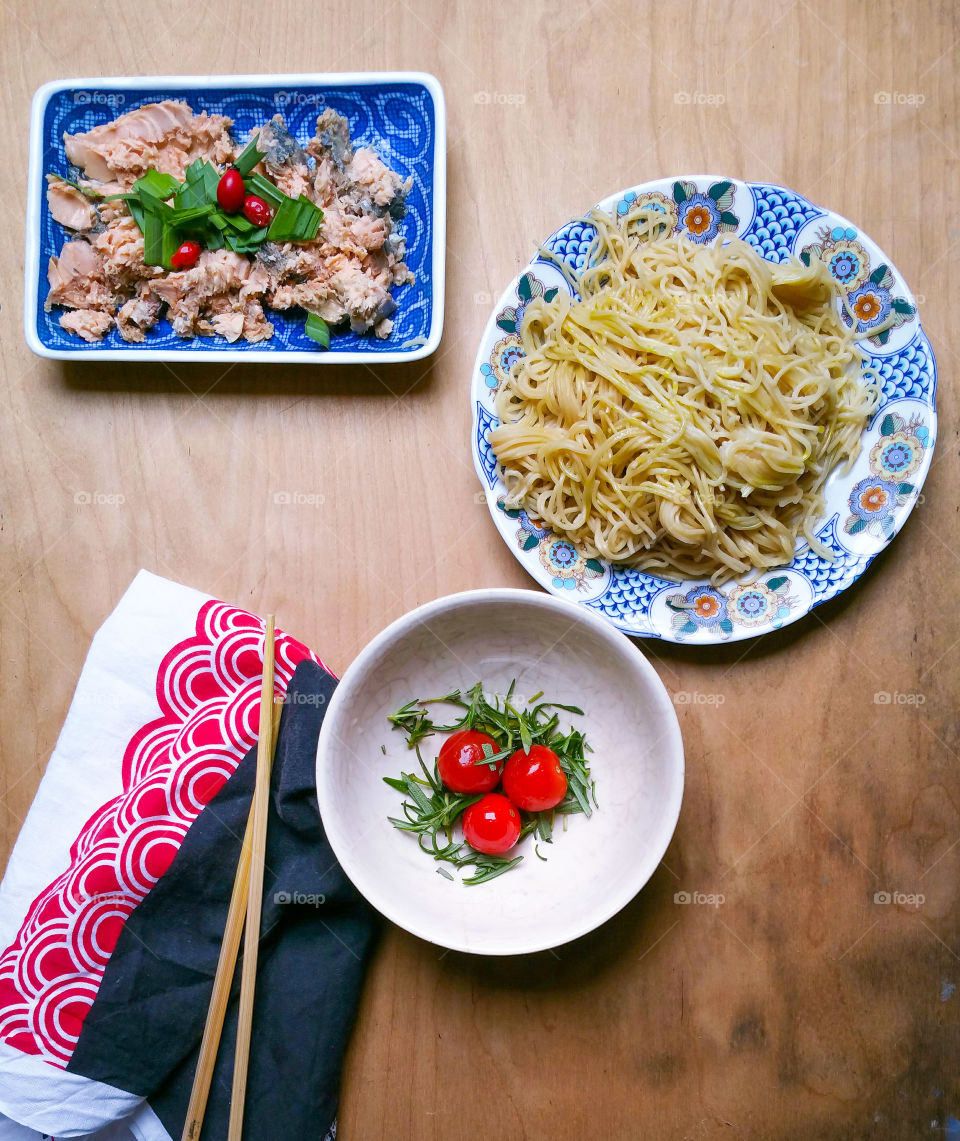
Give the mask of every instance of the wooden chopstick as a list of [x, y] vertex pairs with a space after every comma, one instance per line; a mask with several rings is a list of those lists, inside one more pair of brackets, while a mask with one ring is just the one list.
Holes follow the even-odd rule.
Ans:
[[[247, 913], [256, 799], [256, 793], [249, 813], [229, 906], [226, 924], [189, 1104], [180, 1141], [196, 1141], [200, 1136], [242, 934]], [[266, 788], [269, 793], [269, 779], [283, 705], [283, 697], [272, 698], [272, 717], [264, 716], [264, 681], [261, 691], [261, 730], [258, 738], [257, 787], [260, 788], [264, 731], [264, 726], [270, 725], [269, 748], [266, 759]], [[264, 658], [264, 680], [267, 675], [269, 653], [269, 696], [273, 696], [273, 617], [269, 616]], [[262, 893], [262, 858], [260, 873]]]
[[[215, 977], [181, 1141], [198, 1141], [201, 1131], [226, 1011], [246, 914], [252, 837], [253, 807], [251, 803], [236, 873]], [[274, 701], [274, 711], [271, 755], [275, 751], [284, 699], [278, 696]]]
[[267, 617], [265, 636], [256, 781], [253, 803], [250, 864], [239, 1009], [228, 1132], [228, 1141], [240, 1141], [242, 1133], [260, 931], [268, 807], [269, 803], [274, 687], [274, 616], [270, 613]]

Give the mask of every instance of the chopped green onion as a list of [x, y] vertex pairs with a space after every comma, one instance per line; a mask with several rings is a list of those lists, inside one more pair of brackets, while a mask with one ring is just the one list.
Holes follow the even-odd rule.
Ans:
[[135, 222], [142, 233], [145, 233], [144, 228], [144, 211], [141, 202], [137, 199], [130, 197], [127, 200], [127, 206]]
[[101, 193], [90, 187], [81, 186], [78, 182], [68, 179], [56, 174], [52, 174], [47, 177], [71, 187], [90, 200], [95, 201], [107, 201], [124, 197], [124, 195], [115, 195], [107, 198]]
[[213, 165], [201, 159], [197, 159], [186, 168], [184, 182], [177, 192], [174, 205], [178, 208], [189, 208], [216, 203], [216, 193], [220, 175]]
[[323, 211], [302, 194], [296, 199], [286, 198], [278, 209], [268, 231], [268, 240], [275, 241], [309, 242], [315, 240], [323, 215]]
[[242, 214], [221, 214], [228, 227], [230, 227], [242, 233], [246, 234], [250, 233], [258, 228]]
[[172, 226], [168, 225], [163, 225], [162, 229], [161, 246], [162, 263], [167, 269], [172, 269], [172, 258], [181, 244], [182, 238]]
[[206, 204], [184, 209], [175, 209], [167, 222], [172, 226], [178, 228], [193, 228], [198, 223], [204, 225], [217, 208], [211, 202]]
[[233, 165], [243, 177], [247, 177], [255, 166], [265, 157], [265, 153], [258, 150], [256, 145], [259, 139], [259, 131], [250, 141], [238, 158], [234, 161]]
[[164, 223], [157, 213], [143, 209], [141, 225], [144, 239], [144, 261], [146, 265], [157, 266], [164, 266], [163, 249]]
[[304, 330], [306, 335], [321, 345], [324, 349], [328, 349], [330, 344], [330, 330], [328, 324], [324, 319], [313, 313], [308, 313]]
[[245, 189], [249, 193], [254, 194], [262, 198], [275, 210], [279, 209], [283, 202], [290, 201], [289, 197], [270, 181], [258, 173], [254, 173], [244, 180]]
[[239, 235], [228, 232], [223, 233], [224, 244], [233, 251], [239, 254], [254, 254], [264, 242], [267, 232], [265, 228], [260, 228], [247, 235]]
[[181, 183], [172, 175], [164, 173], [154, 169], [150, 169], [142, 176], [135, 181], [131, 191], [136, 194], [148, 193], [160, 200], [166, 200], [180, 189]]

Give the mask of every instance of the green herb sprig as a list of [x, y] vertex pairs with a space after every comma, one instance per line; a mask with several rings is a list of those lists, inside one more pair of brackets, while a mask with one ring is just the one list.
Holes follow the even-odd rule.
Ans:
[[[568, 793], [552, 812], [522, 813], [520, 838], [536, 833], [535, 855], [544, 860], [538, 844], [552, 844], [555, 813], [564, 816], [581, 813], [589, 817], [597, 806], [595, 786], [585, 754], [591, 751], [582, 732], [570, 728], [565, 734], [559, 731], [560, 711], [582, 715], [580, 707], [539, 700], [544, 695], [538, 692], [522, 709], [514, 699], [516, 685], [513, 681], [504, 697], [487, 698], [480, 682], [467, 692], [456, 690], [441, 697], [411, 700], [387, 718], [393, 728], [404, 733], [409, 748], [415, 750], [421, 773], [401, 773], [400, 778], [383, 777], [385, 783], [404, 795], [401, 817], [387, 817], [396, 828], [416, 834], [420, 848], [442, 865], [436, 870], [446, 878], [454, 878], [442, 864], [448, 863], [460, 868], [472, 866], [475, 871], [461, 882], [470, 885], [481, 884], [520, 865], [523, 856], [504, 857], [483, 854], [453, 839], [453, 828], [461, 813], [482, 796], [452, 793], [442, 785], [436, 761], [431, 769], [423, 760], [420, 743], [436, 734], [446, 734], [468, 729], [489, 733], [500, 747], [496, 752], [488, 744], [477, 764], [494, 765], [522, 748], [527, 753], [533, 745], [544, 745], [555, 752], [568, 781]], [[461, 714], [449, 723], [437, 723], [429, 710], [438, 704], [452, 707]]]

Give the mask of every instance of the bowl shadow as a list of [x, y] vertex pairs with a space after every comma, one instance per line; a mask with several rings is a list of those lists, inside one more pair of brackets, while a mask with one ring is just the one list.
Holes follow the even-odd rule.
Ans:
[[672, 928], [666, 920], [676, 883], [661, 862], [650, 879], [633, 899], [611, 918], [587, 934], [549, 950], [509, 956], [485, 955], [434, 948], [445, 969], [465, 981], [481, 981], [488, 987], [508, 991], [550, 993], [593, 982], [633, 960], [639, 961], [663, 939]]

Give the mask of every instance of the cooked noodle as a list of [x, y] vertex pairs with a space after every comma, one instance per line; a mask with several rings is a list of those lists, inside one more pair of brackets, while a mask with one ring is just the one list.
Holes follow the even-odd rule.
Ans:
[[824, 482], [839, 462], [852, 463], [878, 392], [863, 376], [865, 359], [836, 311], [834, 283], [822, 262], [771, 264], [740, 239], [700, 246], [682, 237], [658, 236], [657, 214], [636, 210], [618, 222], [596, 210], [589, 218], [598, 235], [576, 284], [579, 301], [561, 289], [550, 302], [537, 297], [528, 304], [519, 332], [525, 354], [496, 395], [500, 424], [489, 437], [502, 469], [507, 506], [521, 506], [586, 553], [671, 578], [709, 576], [716, 585], [749, 572], [790, 563], [799, 537], [827, 556], [812, 532], [822, 511]]

